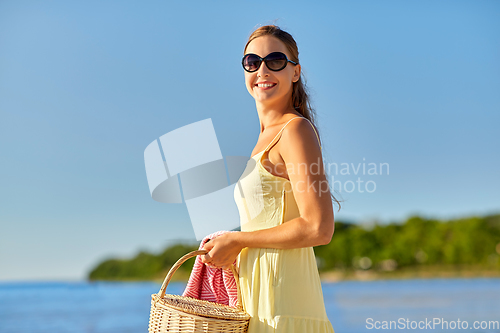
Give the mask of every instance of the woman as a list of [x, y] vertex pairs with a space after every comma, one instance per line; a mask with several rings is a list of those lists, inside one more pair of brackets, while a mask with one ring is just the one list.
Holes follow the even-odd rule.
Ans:
[[330, 243], [334, 232], [334, 219], [331, 191], [324, 172], [320, 143], [316, 130], [310, 121], [312, 115], [302, 80], [297, 46], [292, 36], [273, 24], [256, 29], [250, 36], [244, 50], [243, 64], [247, 89], [255, 100], [261, 127], [259, 139], [250, 159], [247, 169], [235, 188], [235, 199], [241, 216], [241, 232], [227, 233], [213, 239], [203, 247], [209, 251], [202, 260], [205, 264], [226, 269], [236, 260], [239, 269], [241, 296], [244, 309], [250, 316], [249, 332], [321, 333], [334, 331], [327, 317], [313, 247]]

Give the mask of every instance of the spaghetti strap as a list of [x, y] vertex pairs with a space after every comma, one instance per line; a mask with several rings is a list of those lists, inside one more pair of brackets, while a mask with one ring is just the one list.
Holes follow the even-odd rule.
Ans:
[[308, 119], [304, 117], [304, 119], [308, 120], [316, 135], [318, 140], [318, 144], [320, 148], [321, 150], [322, 148], [322, 146], [321, 146], [318, 134], [315, 128], [312, 124], [312, 122]]
[[270, 143], [268, 145], [263, 152], [267, 151], [272, 145], [279, 136], [283, 130], [293, 119], [302, 118], [308, 120], [312, 127], [318, 139], [318, 143], [320, 147], [321, 150], [322, 148], [319, 139], [318, 133], [312, 124], [310, 120], [304, 117], [295, 117], [291, 119], [280, 129], [280, 130]]

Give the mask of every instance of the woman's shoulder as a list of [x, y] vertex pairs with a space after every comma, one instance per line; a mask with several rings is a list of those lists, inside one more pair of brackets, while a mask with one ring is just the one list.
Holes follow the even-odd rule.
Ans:
[[287, 125], [283, 130], [282, 137], [283, 143], [292, 147], [299, 147], [303, 146], [309, 149], [315, 149], [315, 147], [321, 150], [321, 142], [316, 129], [315, 125], [305, 117], [295, 117], [298, 119], [292, 118]]

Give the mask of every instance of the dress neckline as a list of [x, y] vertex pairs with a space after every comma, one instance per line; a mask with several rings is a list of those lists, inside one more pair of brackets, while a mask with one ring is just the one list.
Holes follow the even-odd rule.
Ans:
[[[290, 180], [284, 177], [279, 176], [275, 175], [270, 172], [262, 165], [261, 158], [258, 158], [256, 162], [256, 163], [260, 169], [261, 169], [268, 175], [282, 180], [286, 182], [290, 182]], [[267, 149], [264, 150], [258, 153], [251, 157], [251, 160], [262, 153], [264, 153]]]
[[261, 151], [258, 153], [257, 153], [250, 158], [253, 158], [262, 153], [266, 151], [267, 150], [263, 150]]

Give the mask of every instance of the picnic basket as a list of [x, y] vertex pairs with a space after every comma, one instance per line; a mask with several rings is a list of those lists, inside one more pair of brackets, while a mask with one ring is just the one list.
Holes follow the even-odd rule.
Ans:
[[226, 305], [204, 300], [181, 296], [165, 294], [168, 285], [175, 271], [187, 260], [198, 255], [207, 254], [208, 250], [197, 250], [189, 253], [180, 258], [172, 267], [169, 271], [158, 293], [152, 295], [149, 325], [149, 333], [184, 332], [198, 333], [199, 332], [209, 333], [216, 332], [223, 332], [242, 333], [247, 332], [250, 316], [243, 309], [241, 301], [241, 294], [239, 283], [238, 274], [234, 265], [230, 265], [236, 281], [237, 291], [237, 308]]

